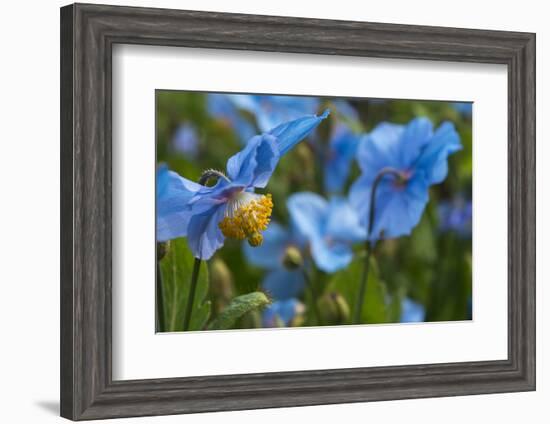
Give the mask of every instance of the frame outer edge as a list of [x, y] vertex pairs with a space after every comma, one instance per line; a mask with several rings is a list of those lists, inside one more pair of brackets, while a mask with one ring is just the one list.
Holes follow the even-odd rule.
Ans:
[[[311, 405], [535, 390], [535, 268], [535, 34], [370, 23], [228, 14], [174, 10], [76, 4], [61, 8], [61, 416], [75, 420]], [[383, 57], [509, 64], [509, 78], [509, 243], [516, 243], [509, 256], [509, 360], [438, 365], [405, 366], [396, 375], [392, 367], [327, 370], [304, 372], [115, 382], [111, 381], [111, 263], [111, 128], [111, 46], [115, 42], [161, 45]], [[354, 48], [339, 47], [338, 41], [351, 34], [355, 35]], [[287, 24], [304, 29], [293, 35], [281, 30]], [[422, 373], [420, 380], [407, 378], [407, 370]], [[275, 36], [265, 37], [264, 31], [274, 31]], [[209, 29], [215, 23], [219, 24], [213, 32]], [[410, 50], [412, 40], [417, 51]]]
[[60, 184], [61, 188], [60, 205], [60, 333], [60, 415], [69, 419], [75, 419], [75, 404], [77, 400], [75, 392], [74, 353], [75, 346], [74, 342], [75, 318], [73, 314], [74, 302], [73, 272], [74, 268], [73, 243], [73, 227], [74, 217], [73, 203], [74, 197], [73, 176], [73, 145], [74, 135], [73, 130], [74, 118], [73, 114], [74, 56], [74, 9], [73, 4], [60, 8], [60, 146]]
[[526, 173], [524, 182], [526, 217], [524, 230], [526, 235], [525, 248], [525, 274], [526, 284], [525, 321], [524, 326], [526, 335], [525, 350], [525, 375], [526, 383], [531, 390], [536, 390], [536, 34], [531, 34], [523, 50], [524, 78], [524, 83], [521, 88], [525, 104], [522, 122], [524, 127], [524, 150], [526, 157]]

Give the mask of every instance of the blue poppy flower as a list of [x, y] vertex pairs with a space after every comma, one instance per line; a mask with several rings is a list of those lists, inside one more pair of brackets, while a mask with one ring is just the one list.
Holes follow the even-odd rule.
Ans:
[[293, 319], [304, 311], [304, 305], [296, 299], [288, 299], [274, 302], [265, 309], [263, 313], [262, 322], [264, 327], [278, 327], [282, 325], [286, 327], [290, 325]]
[[207, 108], [211, 116], [225, 123], [234, 130], [243, 144], [245, 143], [256, 134], [256, 131], [253, 124], [249, 122], [246, 118], [242, 116], [236, 106], [226, 94], [208, 94], [207, 99]]
[[404, 298], [401, 303], [401, 314], [400, 321], [401, 323], [414, 322], [425, 322], [425, 309], [423, 305], [408, 298]]
[[287, 152], [329, 115], [327, 110], [322, 116], [307, 116], [283, 124], [266, 133], [253, 137], [242, 150], [229, 159], [226, 166], [227, 176], [217, 172], [219, 179], [213, 187], [192, 182], [163, 167], [159, 168], [157, 174], [157, 241], [164, 241], [178, 237], [187, 237], [189, 246], [196, 258], [208, 259], [224, 244], [225, 236], [241, 240], [247, 239], [251, 245], [260, 245], [263, 237], [261, 233], [266, 229], [270, 218], [272, 207], [271, 195], [254, 193], [254, 188], [265, 188], [281, 156]]
[[300, 255], [304, 247], [304, 242], [296, 231], [291, 229], [287, 229], [275, 222], [271, 222], [268, 228], [263, 234], [264, 239], [262, 244], [257, 247], [252, 247], [248, 244], [244, 244], [244, 252], [248, 262], [254, 265], [267, 270], [267, 272], [262, 282], [262, 288], [274, 299], [281, 300], [297, 297], [302, 293], [305, 286], [305, 281], [303, 271], [298, 265], [292, 266], [285, 264], [285, 260], [289, 253], [292, 249]]
[[367, 231], [359, 224], [359, 219], [354, 210], [344, 198], [334, 196], [329, 202], [317, 194], [309, 192], [303, 192], [291, 195], [286, 203], [292, 221], [298, 230], [308, 242], [312, 258], [318, 268], [326, 272], [332, 273], [349, 265], [353, 257], [351, 245], [355, 242], [365, 240]]
[[443, 201], [438, 204], [439, 227], [440, 231], [445, 232], [453, 232], [462, 237], [470, 237], [472, 229], [472, 202], [459, 197], [458, 197], [450, 201]]
[[471, 117], [472, 115], [472, 107], [473, 103], [471, 102], [453, 102], [452, 105], [456, 111], [465, 116]]
[[348, 126], [340, 122], [336, 122], [334, 126], [331, 134], [327, 153], [325, 157], [324, 173], [323, 177], [325, 190], [330, 193], [337, 193], [342, 190], [349, 176], [351, 164], [355, 157], [360, 136], [351, 131]]
[[374, 183], [380, 173], [389, 169], [393, 170], [394, 174], [385, 174], [381, 179], [376, 191], [374, 217], [372, 230], [368, 237], [372, 242], [382, 237], [393, 238], [409, 234], [418, 223], [429, 199], [428, 190], [431, 185], [440, 183], [446, 178], [448, 170], [447, 157], [462, 148], [459, 137], [452, 123], [448, 122], [442, 123], [437, 130], [433, 131], [432, 123], [427, 118], [415, 118], [405, 126], [387, 123], [380, 124], [371, 132], [362, 138], [358, 147], [357, 158], [362, 174], [352, 186], [349, 195], [350, 201], [359, 214], [362, 225], [368, 226], [371, 203], [371, 191]]
[[261, 131], [267, 131], [284, 122], [295, 119], [306, 114], [312, 114], [316, 112], [319, 106], [319, 98], [312, 97], [269, 95], [228, 95], [231, 101], [240, 108], [249, 112], [255, 116], [259, 127]]
[[198, 148], [199, 140], [195, 127], [188, 123], [184, 123], [177, 128], [172, 138], [172, 148], [177, 152], [187, 157], [192, 159], [196, 157], [198, 152]]

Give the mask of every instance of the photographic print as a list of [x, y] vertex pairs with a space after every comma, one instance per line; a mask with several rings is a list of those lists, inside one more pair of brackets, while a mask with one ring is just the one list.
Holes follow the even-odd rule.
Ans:
[[472, 320], [472, 103], [466, 102], [198, 92], [156, 90], [156, 332], [256, 329]]

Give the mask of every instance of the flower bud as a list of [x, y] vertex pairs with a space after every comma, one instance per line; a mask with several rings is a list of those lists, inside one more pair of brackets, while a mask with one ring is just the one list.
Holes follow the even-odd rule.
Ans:
[[335, 292], [331, 292], [324, 295], [318, 300], [319, 312], [321, 315], [322, 321], [328, 324], [344, 324], [350, 319], [350, 308], [343, 296]]
[[290, 245], [286, 249], [283, 258], [283, 264], [286, 268], [290, 270], [294, 270], [302, 267], [303, 263], [303, 258], [301, 253], [299, 249], [295, 246]]
[[230, 301], [234, 295], [234, 290], [233, 277], [231, 271], [223, 260], [218, 258], [216, 258], [211, 261], [210, 268], [210, 294], [212, 299], [214, 311], [219, 313]]
[[170, 241], [165, 241], [167, 242], [157, 242], [157, 248], [156, 253], [157, 257], [157, 261], [159, 261], [164, 258], [168, 251], [170, 246]]

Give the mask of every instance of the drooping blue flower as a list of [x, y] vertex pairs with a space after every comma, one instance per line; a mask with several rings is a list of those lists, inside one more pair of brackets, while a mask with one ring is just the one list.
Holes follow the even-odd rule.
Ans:
[[456, 111], [465, 116], [470, 117], [472, 116], [472, 109], [473, 103], [471, 102], [453, 102], [452, 105]]
[[259, 127], [261, 131], [267, 131], [284, 122], [295, 119], [303, 115], [316, 113], [319, 106], [319, 99], [314, 97], [272, 95], [227, 95], [230, 100], [238, 107], [247, 111], [255, 116]]
[[176, 152], [181, 154], [186, 157], [191, 158], [191, 159], [196, 158], [198, 152], [199, 138], [196, 130], [194, 126], [188, 123], [184, 123], [179, 126], [174, 133], [172, 139], [172, 147]]
[[359, 218], [354, 210], [344, 198], [334, 197], [329, 201], [317, 194], [309, 192], [302, 192], [291, 195], [287, 201], [287, 205], [292, 222], [307, 241], [310, 249], [311, 255], [318, 268], [326, 272], [332, 273], [349, 265], [353, 257], [352, 244], [366, 239], [366, 232], [359, 222]]
[[292, 298], [290, 299], [282, 300], [274, 302], [265, 309], [263, 313], [262, 322], [264, 327], [268, 327], [289, 326], [294, 318], [299, 314], [303, 312], [304, 308], [303, 304], [296, 299]]
[[408, 298], [404, 298], [401, 303], [401, 314], [400, 321], [401, 323], [416, 322], [425, 322], [425, 309], [423, 305]]
[[244, 252], [248, 262], [254, 265], [267, 270], [267, 272], [262, 282], [262, 288], [273, 298], [279, 300], [284, 300], [299, 296], [303, 291], [305, 284], [303, 270], [296, 266], [292, 267], [285, 263], [285, 258], [292, 249], [303, 257], [304, 242], [300, 236], [295, 230], [287, 229], [275, 222], [271, 222], [267, 230], [263, 232], [264, 239], [262, 244], [257, 247], [252, 247], [248, 244], [244, 244]]
[[253, 124], [241, 115], [237, 107], [230, 99], [228, 95], [211, 93], [207, 95], [207, 108], [211, 116], [221, 121], [233, 129], [243, 144], [245, 143], [256, 134], [256, 131]]
[[446, 122], [434, 131], [431, 122], [425, 118], [415, 118], [405, 126], [387, 123], [380, 124], [371, 132], [362, 138], [358, 147], [357, 158], [362, 174], [352, 186], [349, 195], [350, 201], [359, 214], [361, 222], [367, 229], [371, 204], [371, 191], [378, 174], [391, 169], [400, 175], [384, 174], [376, 191], [374, 217], [372, 230], [368, 237], [372, 242], [381, 238], [393, 238], [409, 234], [418, 223], [429, 199], [428, 190], [431, 185], [440, 183], [446, 178], [448, 170], [447, 157], [462, 148], [459, 137], [452, 123]]
[[324, 172], [323, 176], [325, 190], [330, 193], [337, 193], [341, 192], [349, 176], [351, 164], [355, 157], [360, 136], [352, 132], [348, 126], [341, 122], [336, 122], [333, 128], [325, 158]]
[[472, 227], [472, 201], [467, 201], [461, 197], [457, 197], [451, 201], [441, 201], [438, 205], [439, 227], [440, 231], [445, 232], [453, 232], [462, 237], [471, 237]]
[[243, 150], [228, 159], [226, 167], [227, 176], [220, 173], [217, 183], [213, 186], [202, 185], [188, 180], [169, 170], [165, 167], [159, 167], [157, 174], [157, 241], [164, 241], [178, 237], [187, 237], [189, 246], [196, 258], [209, 259], [223, 244], [226, 236], [241, 240], [247, 239], [251, 245], [259, 245], [262, 241], [262, 233], [267, 227], [272, 209], [271, 196], [254, 193], [254, 188], [265, 188], [280, 158], [316, 127], [328, 114], [328, 110], [321, 116], [310, 115], [283, 124], [266, 133], [252, 137]]

